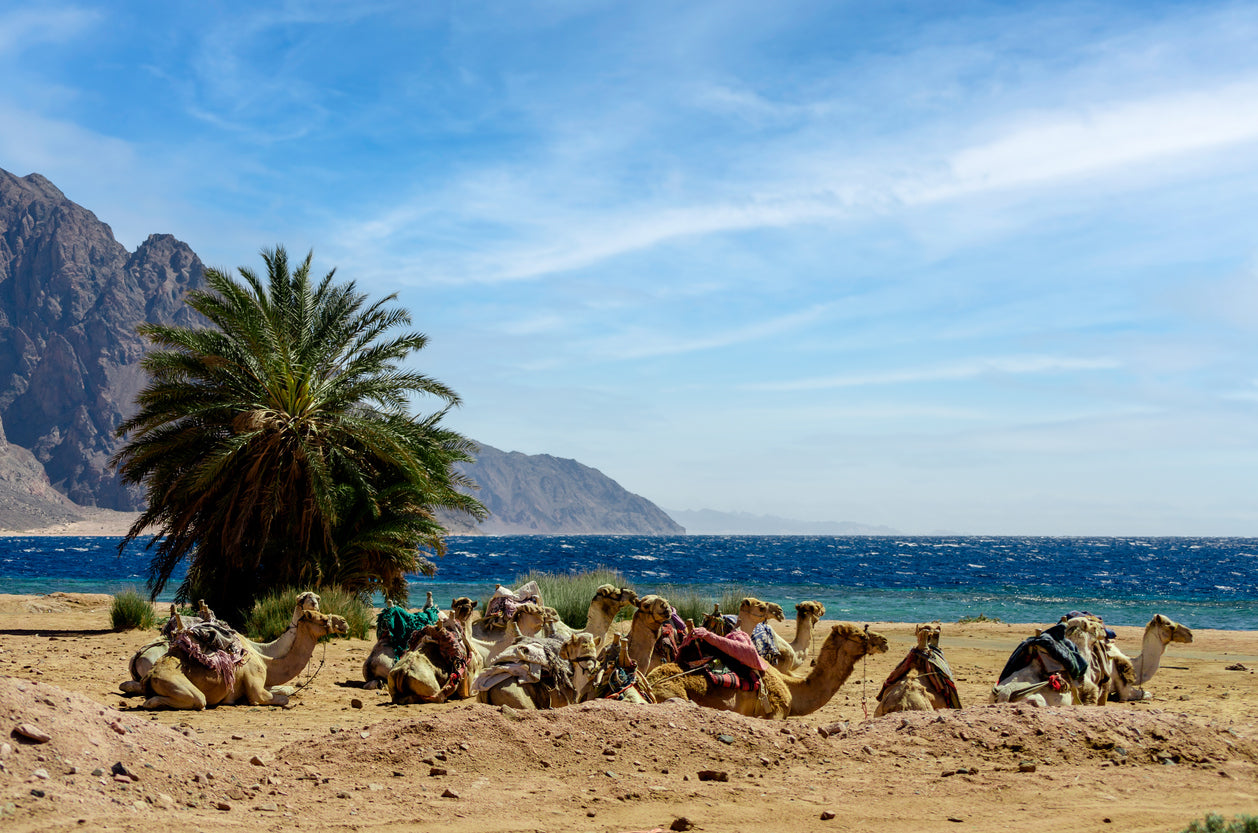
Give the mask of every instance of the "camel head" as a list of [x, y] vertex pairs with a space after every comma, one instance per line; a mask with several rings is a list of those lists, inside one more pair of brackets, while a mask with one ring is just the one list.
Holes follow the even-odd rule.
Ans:
[[461, 622], [467, 622], [472, 615], [477, 605], [477, 602], [468, 597], [459, 597], [452, 600], [451, 605], [451, 612], [454, 619]]
[[740, 601], [739, 612], [739, 619], [746, 617], [758, 623], [767, 621], [770, 616], [770, 612], [769, 605], [765, 602], [753, 597], [745, 597]]
[[[889, 646], [886, 637], [878, 633], [856, 625], [852, 623], [840, 623], [833, 626], [823, 645], [819, 655], [828, 649], [836, 652], [841, 645], [852, 645], [857, 657], [885, 653]], [[822, 663], [819, 659], [817, 663], [819, 667]]]
[[312, 591], [304, 591], [297, 596], [296, 601], [296, 606], [303, 610], [320, 610], [321, 599], [317, 594]]
[[587, 632], [576, 632], [566, 641], [560, 650], [560, 656], [571, 663], [573, 669], [572, 682], [577, 702], [584, 700], [593, 684], [598, 669], [597, 665], [598, 659], [596, 643], [593, 635]]
[[517, 628], [518, 633], [529, 636], [533, 636], [542, 631], [547, 622], [547, 609], [538, 604], [530, 602], [520, 603], [515, 611], [512, 622]]
[[820, 620], [825, 616], [826, 610], [823, 604], [815, 601], [805, 601], [795, 605], [797, 617], [810, 618], [815, 622]]
[[660, 624], [668, 620], [671, 616], [671, 607], [666, 599], [655, 594], [649, 594], [638, 599], [635, 605], [642, 615]]
[[707, 630], [718, 635], [726, 636], [727, 628], [727, 624], [720, 612], [720, 605], [715, 603], [712, 612], [703, 616], [702, 626]]
[[634, 604], [637, 599], [637, 593], [631, 589], [626, 587], [618, 588], [610, 584], [603, 584], [598, 587], [595, 592], [595, 600], [604, 600], [623, 605]]
[[1156, 614], [1150, 622], [1149, 628], [1156, 627], [1163, 644], [1168, 644], [1172, 642], [1193, 643], [1193, 635], [1191, 630], [1161, 614]]
[[916, 625], [915, 632], [918, 642], [917, 648], [924, 650], [930, 646], [937, 646], [941, 631], [941, 623], [937, 621], [930, 623], [925, 623]]
[[330, 635], [346, 636], [349, 632], [347, 621], [339, 615], [328, 615], [316, 610], [303, 610], [296, 624], [312, 629], [319, 637]]
[[778, 621], [785, 621], [784, 611], [781, 606], [776, 603], [768, 602], [766, 604], [769, 617]]

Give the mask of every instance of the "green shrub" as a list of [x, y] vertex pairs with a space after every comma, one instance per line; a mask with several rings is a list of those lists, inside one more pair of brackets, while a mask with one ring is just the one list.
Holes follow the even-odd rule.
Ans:
[[[254, 605], [244, 625], [244, 632], [249, 639], [259, 642], [268, 642], [275, 639], [287, 629], [291, 621], [297, 597], [302, 590], [289, 588], [269, 594], [259, 599]], [[361, 597], [337, 588], [320, 588], [315, 591], [320, 597], [320, 612], [342, 616], [349, 625], [349, 637], [367, 639], [368, 630], [374, 625], [374, 610]]]
[[110, 619], [112, 628], [116, 631], [153, 628], [156, 623], [156, 617], [150, 601], [134, 589], [128, 589], [117, 594], [113, 597], [110, 608]]
[[[531, 572], [516, 577], [513, 589], [530, 581], [537, 581], [545, 605], [557, 610], [563, 622], [578, 631], [586, 627], [589, 607], [597, 588], [604, 584], [611, 584], [618, 588], [631, 587], [622, 574], [613, 569], [600, 565], [590, 569], [565, 573], [549, 573]], [[633, 611], [631, 607], [622, 610], [617, 619], [631, 617]], [[481, 611], [485, 609], [488, 599], [482, 601]]]
[[1193, 820], [1182, 833], [1258, 833], [1258, 817], [1252, 816], [1238, 816], [1228, 822], [1219, 814], [1207, 814], [1203, 820]]
[[714, 604], [719, 604], [722, 613], [737, 614], [742, 598], [757, 595], [742, 585], [727, 585], [719, 587], [715, 593], [701, 591], [692, 586], [682, 585], [663, 585], [649, 591], [666, 598], [683, 620], [692, 620], [696, 626], [701, 625], [704, 616], [711, 613]]
[[963, 616], [957, 620], [957, 624], [987, 623], [1004, 624], [1001, 619], [993, 617], [987, 617], [985, 614], [981, 613], [975, 616]]

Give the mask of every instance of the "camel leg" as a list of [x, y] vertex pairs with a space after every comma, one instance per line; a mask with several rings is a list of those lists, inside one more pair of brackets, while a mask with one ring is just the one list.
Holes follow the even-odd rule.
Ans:
[[143, 681], [135, 680], [123, 681], [119, 686], [120, 690], [124, 695], [129, 697], [134, 696], [141, 696], [145, 694], [145, 687]]
[[521, 685], [516, 680], [508, 680], [482, 693], [483, 701], [492, 705], [507, 706], [519, 710], [536, 710], [538, 706]]
[[[265, 673], [260, 676], [247, 675], [241, 680], [242, 686], [241, 694], [246, 701], [252, 705], [265, 705], [282, 706], [287, 704], [289, 700], [286, 694], [270, 691], [265, 686]], [[238, 702], [242, 698], [238, 697], [232, 702]]]
[[182, 674], [171, 674], [158, 677], [150, 676], [147, 682], [154, 695], [146, 700], [143, 706], [147, 709], [166, 708], [188, 710], [202, 710], [206, 708], [207, 702], [204, 693]]

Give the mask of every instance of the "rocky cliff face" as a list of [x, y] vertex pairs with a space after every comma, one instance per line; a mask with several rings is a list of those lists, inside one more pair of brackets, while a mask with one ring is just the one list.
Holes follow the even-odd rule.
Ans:
[[526, 455], [519, 452], [505, 452], [483, 444], [476, 456], [477, 462], [463, 469], [481, 488], [473, 494], [491, 511], [491, 516], [474, 531], [467, 523], [451, 519], [451, 531], [458, 533], [477, 532], [487, 534], [597, 534], [682, 535], [686, 530], [651, 502], [628, 491], [599, 471], [573, 460], [544, 455]]
[[110, 227], [69, 199], [38, 173], [19, 178], [0, 169], [0, 416], [10, 443], [29, 449], [43, 466], [53, 486], [78, 504], [128, 510], [139, 508], [139, 493], [122, 488], [107, 461], [119, 445], [112, 431], [131, 410], [134, 397], [145, 381], [138, 364], [146, 345], [134, 328], [144, 321], [191, 323], [192, 313], [182, 303], [188, 288], [200, 285], [203, 265], [189, 247], [168, 235], [153, 235], [132, 254], [114, 239]]

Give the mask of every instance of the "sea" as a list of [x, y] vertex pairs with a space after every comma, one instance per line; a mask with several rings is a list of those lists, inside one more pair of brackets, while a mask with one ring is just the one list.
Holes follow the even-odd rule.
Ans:
[[[430, 589], [441, 605], [460, 595], [485, 599], [497, 584], [512, 585], [528, 571], [563, 573], [599, 567], [617, 570], [637, 592], [691, 592], [715, 596], [734, 588], [780, 604], [791, 615], [796, 602], [815, 599], [827, 606], [826, 618], [854, 621], [946, 622], [980, 616], [1018, 623], [1052, 623], [1068, 611], [1085, 610], [1102, 616], [1109, 625], [1143, 625], [1157, 612], [1192, 627], [1258, 631], [1258, 538], [1193, 538], [790, 536], [560, 536], [473, 536], [449, 538], [435, 577], [410, 576], [413, 601]], [[0, 537], [0, 594], [41, 594], [55, 591], [113, 593], [129, 588], [144, 591], [149, 552], [134, 542], [119, 552], [119, 537]], [[170, 601], [182, 575], [178, 574], [157, 600]]]

